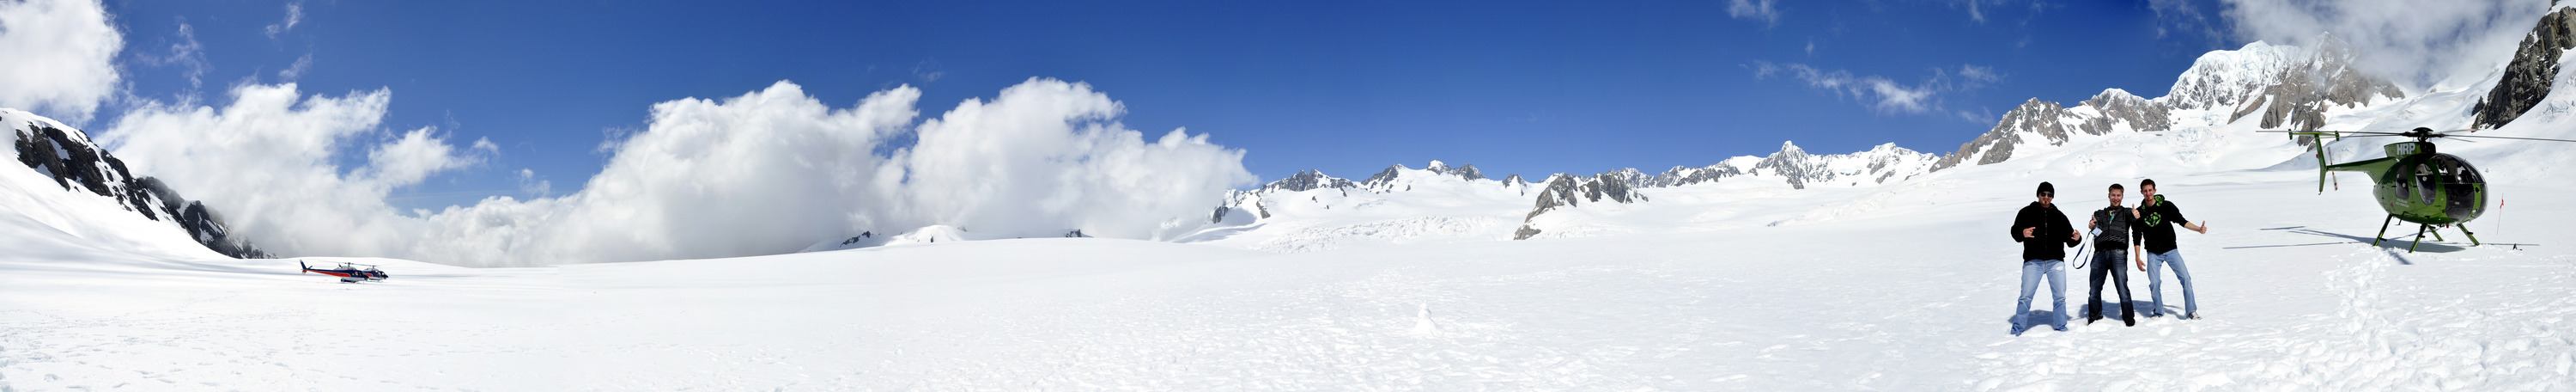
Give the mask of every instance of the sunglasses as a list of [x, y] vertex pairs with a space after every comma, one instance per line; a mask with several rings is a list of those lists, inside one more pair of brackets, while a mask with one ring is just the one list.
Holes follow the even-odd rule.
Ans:
[[2053, 197], [2053, 192], [2042, 192], [2038, 194], [2038, 197]]

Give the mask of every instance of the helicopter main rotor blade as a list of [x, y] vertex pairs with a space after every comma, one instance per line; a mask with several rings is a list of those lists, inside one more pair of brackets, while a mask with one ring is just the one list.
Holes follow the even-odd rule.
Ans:
[[2484, 138], [2507, 139], [2522, 140], [2545, 141], [2570, 142], [2576, 142], [2576, 140], [2536, 138], [2514, 137], [2496, 136], [2445, 136], [2449, 138]]
[[2410, 134], [2401, 133], [2379, 132], [2355, 131], [2285, 131], [2261, 130], [2255, 132], [2264, 133], [2279, 133], [2302, 134], [2332, 134], [2342, 136], [2353, 136], [2357, 135], [2378, 136], [2409, 136]]

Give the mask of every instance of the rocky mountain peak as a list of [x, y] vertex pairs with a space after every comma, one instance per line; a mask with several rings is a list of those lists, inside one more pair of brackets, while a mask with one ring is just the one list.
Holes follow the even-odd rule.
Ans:
[[2029, 141], [2025, 135], [2032, 136], [2051, 145], [2060, 145], [2067, 141], [2069, 132], [2066, 123], [2071, 119], [2066, 109], [2054, 102], [2032, 98], [2002, 116], [1996, 126], [1977, 138], [1963, 144], [1960, 149], [1937, 160], [1931, 168], [1936, 171], [1971, 162], [1980, 165], [1996, 163], [2009, 159], [2015, 146]]
[[266, 258], [271, 256], [245, 240], [231, 237], [229, 229], [220, 215], [199, 202], [186, 200], [175, 190], [155, 178], [133, 176], [122, 161], [98, 146], [82, 131], [65, 127], [51, 120], [13, 110], [0, 109], [0, 123], [12, 127], [13, 145], [20, 163], [54, 180], [67, 191], [84, 192], [113, 199], [127, 210], [156, 221], [170, 222], [186, 231], [197, 242], [220, 254], [238, 258]]
[[2317, 38], [2317, 47], [2304, 58], [2278, 71], [2273, 83], [2255, 92], [2232, 112], [2229, 122], [2234, 122], [2257, 112], [2261, 113], [2259, 126], [2268, 129], [2314, 130], [2324, 124], [2326, 111], [2336, 106], [2351, 108], [2384, 98], [2391, 99], [2405, 98], [2403, 90], [2390, 81], [2363, 72], [2352, 65], [2361, 58], [2359, 51], [2329, 33]]
[[2213, 51], [2202, 55], [2175, 81], [2167, 96], [2157, 99], [2175, 109], [2233, 108], [2256, 91], [2276, 83], [2280, 71], [2287, 68], [2305, 53], [2300, 48], [2257, 41], [2235, 50]]
[[1264, 193], [1281, 192], [1295, 192], [1326, 188], [1355, 188], [1360, 186], [1349, 180], [1331, 177], [1314, 170], [1305, 170], [1286, 178], [1264, 185], [1255, 191]]
[[1560, 208], [1572, 207], [1585, 203], [1596, 203], [1605, 200], [1618, 203], [1647, 202], [1646, 196], [1635, 192], [1629, 183], [1644, 176], [1633, 168], [1590, 176], [1577, 176], [1560, 173], [1553, 175], [1547, 180], [1536, 200], [1533, 210], [1525, 217], [1524, 225], [1516, 231], [1514, 240], [1528, 239], [1542, 231], [1530, 225], [1532, 221], [1543, 213]]

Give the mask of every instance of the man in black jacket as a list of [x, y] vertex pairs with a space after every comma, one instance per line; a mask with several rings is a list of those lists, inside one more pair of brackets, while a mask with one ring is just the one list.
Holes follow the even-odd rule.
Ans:
[[2070, 220], [2053, 206], [2054, 185], [2042, 181], [2037, 190], [2037, 200], [2019, 211], [2009, 233], [2013, 240], [2023, 245], [2022, 286], [2011, 332], [2017, 336], [2031, 326], [2027, 321], [2030, 306], [2039, 282], [2044, 276], [2048, 282], [2052, 293], [2054, 312], [2049, 324], [2058, 331], [2066, 330], [2067, 315], [2065, 301], [2064, 249], [2080, 244], [2080, 236], [2072, 228]]
[[[2111, 278], [2119, 299], [2123, 323], [2134, 327], [2136, 315], [2127, 283], [2127, 265], [2118, 262], [2132, 257], [2136, 236], [2136, 211], [2122, 205], [2125, 193], [2122, 184], [2114, 183], [2108, 187], [2109, 207], [2091, 212], [2087, 230], [2098, 229], [2093, 239], [2095, 256], [2091, 261], [2090, 290], [2089, 301], [2086, 306], [2089, 324], [2103, 318], [2102, 292], [2106, 275]], [[2136, 261], [2136, 267], [2143, 271], [2145, 266], [2144, 261]]]
[[2176, 245], [2174, 226], [2179, 225], [2196, 232], [2205, 234], [2208, 227], [2187, 220], [2171, 202], [2164, 199], [2158, 192], [2158, 186], [2151, 178], [2141, 181], [2142, 204], [2138, 209], [2141, 216], [2138, 222], [2143, 238], [2144, 257], [2147, 268], [2151, 306], [2147, 309], [2148, 317], [2158, 317], [2164, 313], [2161, 291], [2161, 271], [2170, 268], [2180, 284], [2185, 302], [2183, 319], [2197, 319], [2197, 306], [2191, 278]]

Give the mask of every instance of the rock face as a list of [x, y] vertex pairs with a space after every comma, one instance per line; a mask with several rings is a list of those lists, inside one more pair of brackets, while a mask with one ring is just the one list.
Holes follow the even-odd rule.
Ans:
[[2063, 144], [2068, 138], [2067, 121], [2071, 117], [2065, 109], [2056, 103], [2033, 98], [2003, 115], [1997, 125], [1978, 137], [1962, 145], [1959, 150], [1941, 158], [1933, 164], [1932, 170], [1942, 170], [1972, 161], [1979, 165], [2001, 162], [2010, 158], [2016, 145], [2033, 142], [2044, 142], [2053, 145]]
[[1575, 207], [1585, 203], [1635, 203], [1649, 201], [1638, 189], [1696, 185], [1750, 177], [1775, 178], [1798, 190], [1813, 185], [1835, 184], [1852, 186], [1883, 183], [1929, 173], [1937, 157], [1887, 144], [1877, 146], [1870, 150], [1848, 154], [1814, 155], [1791, 143], [1784, 142], [1780, 151], [1763, 157], [1738, 157], [1704, 167], [1677, 166], [1658, 174], [1648, 175], [1635, 169], [1621, 169], [1588, 176], [1555, 174], [1542, 184], [1532, 210], [1524, 219], [1524, 225], [1515, 232], [1515, 239], [1527, 239], [1543, 231], [1533, 225], [1537, 217], [1552, 210]]
[[1530, 221], [1544, 213], [1558, 208], [1573, 207], [1587, 202], [1596, 203], [1606, 200], [1618, 203], [1646, 202], [1646, 195], [1635, 193], [1630, 183], [1643, 175], [1632, 168], [1585, 177], [1562, 174], [1553, 175], [1547, 180], [1536, 200], [1533, 210], [1525, 217], [1524, 224], [1515, 233], [1514, 240], [1526, 239], [1542, 232], [1530, 225]]
[[2171, 108], [2165, 104], [2138, 97], [2120, 89], [2109, 89], [2081, 103], [2081, 106], [2097, 109], [2100, 115], [2090, 117], [2076, 127], [2088, 135], [2103, 135], [2118, 131], [2124, 125], [2130, 130], [2146, 132], [2159, 132], [2171, 129]]
[[1867, 183], [1882, 183], [1928, 173], [1932, 162], [1938, 157], [1895, 146], [1891, 143], [1879, 145], [1868, 151], [1845, 154], [1818, 155], [1810, 154], [1790, 142], [1784, 142], [1780, 151], [1763, 157], [1736, 157], [1717, 164], [1700, 167], [1677, 166], [1635, 183], [1640, 188], [1670, 187], [1719, 182], [1726, 179], [1748, 176], [1777, 176], [1797, 189], [1805, 189], [1808, 185], [1833, 183], [1857, 185]]
[[2267, 129], [2315, 130], [2325, 123], [2324, 113], [2332, 106], [2353, 107], [2382, 98], [2396, 99], [2405, 97], [2403, 91], [2389, 81], [2365, 74], [2351, 66], [2360, 56], [2350, 45], [2330, 35], [2321, 35], [2316, 49], [2305, 60], [2279, 71], [2277, 81], [2241, 104], [2231, 115], [2230, 121], [2234, 122], [2258, 110], [2262, 113], [2260, 126]]
[[1358, 188], [1357, 184], [1345, 179], [1324, 175], [1315, 170], [1305, 170], [1286, 178], [1265, 185], [1257, 189], [1257, 192], [1269, 193], [1274, 192], [1294, 192], [1326, 188]]
[[2554, 78], [2558, 74], [2560, 65], [2557, 60], [2565, 50], [2576, 49], [2576, 8], [2564, 8], [2543, 16], [2531, 32], [2526, 35], [2498, 83], [2473, 109], [2474, 127], [2484, 129], [2497, 127], [2509, 123], [2531, 108], [2548, 95]]
[[14, 132], [14, 147], [22, 164], [53, 179], [67, 191], [85, 192], [113, 199], [129, 210], [156, 221], [172, 222], [186, 231], [199, 243], [218, 253], [237, 258], [266, 258], [271, 256], [245, 240], [232, 238], [222, 216], [198, 202], [185, 200], [179, 193], [155, 178], [133, 176], [122, 162], [94, 144], [85, 133], [14, 111], [0, 111], [0, 122], [10, 125]]
[[[1404, 174], [1409, 168], [1401, 164], [1395, 164], [1359, 183], [1360, 188], [1380, 193], [1409, 190], [1410, 186], [1405, 180]], [[1433, 160], [1424, 170], [1434, 175], [1454, 177], [1469, 181], [1489, 179], [1471, 164], [1463, 165], [1453, 168], [1441, 161]]]

